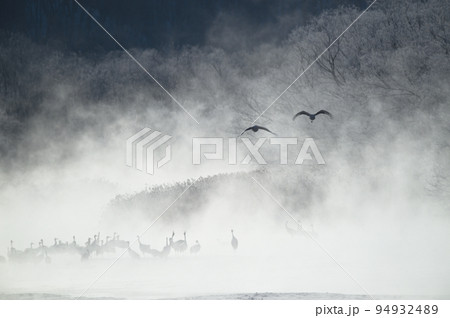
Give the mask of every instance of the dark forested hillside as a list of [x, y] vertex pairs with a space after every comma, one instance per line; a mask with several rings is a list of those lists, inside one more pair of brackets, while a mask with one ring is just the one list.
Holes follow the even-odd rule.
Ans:
[[267, 186], [271, 192], [277, 193], [279, 192], [288, 193], [292, 196], [301, 196], [301, 200], [283, 200], [283, 205], [304, 217], [309, 217], [311, 212], [307, 209], [312, 203], [312, 193], [317, 197], [322, 197], [325, 189], [314, 189], [314, 184], [323, 182], [326, 174], [323, 169], [312, 176], [304, 176], [300, 177], [292, 175], [292, 179], [288, 180], [279, 177], [281, 170], [271, 169], [270, 171], [262, 170], [247, 173], [221, 174], [199, 178], [194, 184], [194, 179], [172, 184], [154, 186], [138, 193], [133, 194], [116, 196], [109, 204], [103, 217], [106, 222], [114, 222], [122, 218], [139, 217], [150, 218], [158, 216], [158, 212], [173, 201], [189, 186], [186, 195], [189, 199], [178, 205], [173, 207], [171, 213], [162, 219], [168, 221], [196, 216], [207, 208], [211, 201], [220, 198], [227, 200], [230, 210], [244, 212], [248, 214], [258, 213], [259, 206], [263, 201], [260, 190], [254, 183], [251, 178], [256, 178]]
[[[288, 1], [252, 0], [227, 1], [223, 0], [136, 0], [132, 1], [114, 0], [99, 0], [91, 1], [81, 0], [80, 3], [84, 6], [113, 34], [128, 47], [154, 48], [163, 49], [177, 47], [184, 45], [201, 45], [205, 43], [209, 31], [214, 23], [227, 23], [231, 21], [218, 18], [233, 15], [234, 22], [239, 21], [255, 31], [276, 25], [280, 17], [289, 16], [287, 28], [303, 23], [310, 16], [344, 4], [362, 5], [365, 0], [345, 0], [341, 1], [319, 0]], [[83, 11], [71, 0], [3, 0], [0, 5], [0, 29], [22, 33], [40, 43], [57, 45], [78, 51], [94, 51], [116, 49], [115, 45]], [[277, 39], [276, 33], [266, 33], [268, 42]]]

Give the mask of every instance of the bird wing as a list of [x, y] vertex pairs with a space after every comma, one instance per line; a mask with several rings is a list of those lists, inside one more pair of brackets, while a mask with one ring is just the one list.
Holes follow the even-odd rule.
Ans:
[[332, 114], [329, 112], [325, 110], [321, 110], [319, 111], [314, 115], [324, 114], [330, 116], [332, 118], [333, 118]]
[[247, 131], [252, 129], [254, 127], [250, 127], [246, 129], [238, 136], [241, 136]]
[[311, 114], [305, 111], [301, 111], [297, 113], [297, 115], [296, 113], [292, 119], [293, 120], [295, 120], [298, 116], [303, 115], [311, 116], [309, 115]]
[[255, 126], [259, 129], [261, 129], [271, 133], [274, 135], [277, 135], [268, 129], [264, 127], [260, 126]]

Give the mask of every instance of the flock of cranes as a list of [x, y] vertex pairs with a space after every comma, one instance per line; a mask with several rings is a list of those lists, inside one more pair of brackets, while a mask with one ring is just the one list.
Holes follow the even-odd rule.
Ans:
[[[98, 233], [81, 245], [77, 243], [74, 235], [71, 243], [62, 241], [55, 238], [54, 243], [50, 246], [45, 245], [43, 239], [40, 240], [37, 247], [34, 247], [34, 243], [30, 243], [29, 247], [23, 250], [19, 250], [14, 247], [14, 242], [10, 240], [10, 246], [7, 251], [8, 261], [21, 262], [38, 263], [42, 262], [51, 263], [51, 256], [56, 255], [67, 254], [78, 255], [83, 262], [94, 256], [100, 256], [108, 253], [113, 254], [120, 250], [127, 252], [130, 257], [137, 260], [143, 256], [149, 255], [156, 258], [167, 258], [172, 251], [181, 254], [187, 252], [189, 246], [187, 240], [186, 232], [183, 233], [183, 239], [178, 240], [174, 240], [175, 233], [174, 231], [170, 237], [166, 237], [165, 244], [160, 250], [152, 248], [150, 244], [144, 244], [141, 240], [140, 236], [136, 236], [140, 253], [137, 252], [130, 247], [133, 242], [122, 240], [118, 234], [114, 233], [112, 237], [106, 236], [104, 241]], [[196, 254], [200, 252], [201, 246], [197, 239], [189, 249], [190, 254]], [[231, 230], [231, 246], [235, 251], [238, 247], [238, 241], [234, 234], [234, 230]], [[6, 262], [6, 258], [0, 255], [0, 262]]]
[[[310, 119], [311, 123], [315, 120], [318, 115], [323, 114], [328, 116], [331, 118], [333, 118], [332, 114], [329, 112], [325, 110], [321, 110], [313, 114], [310, 113], [305, 111], [301, 111], [295, 114], [292, 119], [293, 121], [298, 117], [302, 115], [306, 116]], [[239, 137], [243, 135], [246, 132], [250, 130], [254, 132], [256, 132], [260, 130], [264, 130], [274, 135], [276, 135], [276, 134], [267, 128], [262, 126], [256, 125], [254, 125], [244, 130], [239, 136]]]

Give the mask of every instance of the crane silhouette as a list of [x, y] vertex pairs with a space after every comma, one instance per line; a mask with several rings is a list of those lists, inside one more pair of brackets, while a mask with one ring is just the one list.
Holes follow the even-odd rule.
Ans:
[[232, 236], [231, 245], [235, 251], [238, 247], [238, 241], [236, 237], [234, 236], [234, 232], [232, 229], [231, 232]]
[[191, 254], [195, 254], [199, 252], [201, 248], [201, 245], [200, 245], [198, 240], [196, 240], [194, 245], [192, 247], [191, 245], [190, 252]]
[[271, 131], [267, 128], [262, 126], [255, 125], [253, 126], [248, 128], [243, 131], [239, 136], [239, 137], [243, 135], [246, 132], [250, 130], [253, 130], [251, 131], [256, 132], [260, 130], [264, 130], [274, 135], [276, 135], [275, 133]]
[[143, 244], [140, 239], [140, 238], [139, 234], [137, 237], [139, 245], [139, 248], [142, 253], [143, 253], [144, 257], [146, 253], [151, 254], [151, 246], [148, 244]]
[[320, 110], [314, 114], [310, 114], [310, 113], [305, 111], [301, 111], [294, 115], [292, 119], [293, 120], [294, 120], [299, 116], [304, 115], [308, 116], [311, 121], [311, 123], [315, 120], [317, 115], [323, 114], [327, 115], [331, 118], [332, 118], [332, 114], [329, 112], [325, 110]]

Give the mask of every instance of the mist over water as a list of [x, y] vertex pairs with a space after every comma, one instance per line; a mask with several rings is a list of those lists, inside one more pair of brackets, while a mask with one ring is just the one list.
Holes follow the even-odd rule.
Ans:
[[[186, 230], [189, 248], [198, 240], [202, 249], [197, 255], [172, 253], [165, 259], [142, 255], [137, 241], [130, 247], [142, 256], [134, 260], [127, 252], [96, 282], [86, 290], [124, 250], [94, 256], [82, 263], [79, 255], [51, 254], [51, 262], [21, 263], [9, 261], [0, 264], [0, 297], [11, 294], [49, 294], [67, 297], [176, 298], [247, 293], [331, 293], [381, 297], [385, 296], [450, 297], [449, 171], [449, 46], [442, 38], [448, 35], [448, 12], [443, 1], [400, 1], [375, 5], [256, 122], [284, 137], [313, 138], [327, 164], [318, 166], [314, 160], [301, 165], [293, 165], [301, 145], [289, 148], [289, 165], [277, 164], [277, 147], [267, 150], [269, 165], [228, 165], [226, 161], [205, 161], [200, 165], [192, 165], [192, 137], [238, 137], [275, 99], [361, 12], [353, 8], [340, 8], [313, 18], [307, 26], [291, 29], [283, 43], [265, 43], [263, 39], [252, 47], [242, 46], [237, 51], [223, 50], [216, 36], [202, 47], [187, 47], [165, 54], [152, 49], [131, 49], [132, 53], [180, 102], [199, 122], [199, 126], [182, 110], [121, 50], [93, 57], [70, 53], [39, 45], [19, 35], [2, 34], [1, 65], [9, 65], [3, 70], [0, 109], [0, 219], [0, 255], [7, 256], [10, 239], [19, 251], [42, 239], [49, 248], [55, 238], [71, 244], [73, 234], [80, 246], [99, 232], [103, 240], [117, 232], [121, 239], [132, 242], [150, 226], [154, 220], [170, 206], [166, 213], [140, 237], [143, 242], [160, 251], [173, 230], [178, 241]], [[172, 136], [172, 160], [153, 175], [125, 166], [125, 140], [146, 126]], [[305, 116], [292, 121], [292, 115], [301, 110], [315, 112], [322, 108], [334, 113], [333, 119], [318, 117], [312, 124]], [[297, 226], [288, 213], [301, 222], [308, 234], [289, 234]], [[240, 243], [235, 252], [230, 245], [232, 228]], [[212, 30], [222, 27], [228, 35], [222, 15]], [[247, 134], [253, 142], [269, 133]], [[176, 202], [172, 203], [188, 186], [192, 185]]]

